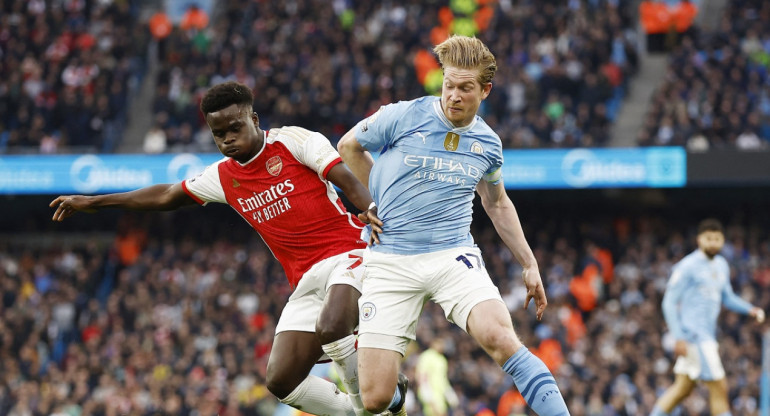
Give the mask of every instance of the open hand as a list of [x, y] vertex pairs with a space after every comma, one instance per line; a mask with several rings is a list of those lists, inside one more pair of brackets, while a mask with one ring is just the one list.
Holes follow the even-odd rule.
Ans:
[[53, 200], [48, 206], [57, 208], [52, 218], [53, 221], [61, 221], [65, 218], [72, 216], [78, 211], [88, 212], [91, 213], [96, 212], [96, 209], [91, 208], [91, 202], [90, 197], [81, 195], [68, 195], [64, 196], [60, 196]]

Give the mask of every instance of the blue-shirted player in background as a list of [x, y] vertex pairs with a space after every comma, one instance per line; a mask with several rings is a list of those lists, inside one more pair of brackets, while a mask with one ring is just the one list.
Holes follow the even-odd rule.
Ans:
[[[528, 292], [525, 305], [534, 298], [538, 319], [542, 316], [547, 302], [536, 260], [526, 240], [514, 206], [505, 191], [501, 176], [502, 146], [499, 137], [476, 113], [482, 101], [489, 95], [496, 68], [495, 57], [479, 39], [455, 35], [433, 49], [443, 68], [442, 95], [387, 105], [349, 131], [337, 145], [343, 160], [363, 183], [367, 184], [376, 204], [382, 232], [373, 234], [379, 239], [365, 254], [366, 273], [360, 302], [359, 357], [359, 383], [365, 408], [375, 414], [390, 406], [397, 380], [399, 362], [409, 342], [414, 339], [418, 317], [426, 300], [438, 302], [448, 319], [470, 334], [513, 379], [529, 405], [540, 415], [569, 415], [564, 400], [551, 373], [544, 364], [524, 347], [514, 331], [510, 314], [485, 269], [480, 252], [470, 234], [474, 191], [479, 193], [484, 208], [502, 239], [524, 268], [523, 280]], [[381, 152], [375, 164], [370, 152]]]
[[736, 295], [731, 287], [729, 265], [723, 256], [719, 255], [725, 240], [721, 224], [717, 220], [707, 219], [700, 223], [697, 232], [697, 250], [685, 257], [674, 266], [663, 300], [663, 312], [668, 327], [676, 341], [674, 351], [678, 358], [674, 367], [675, 381], [658, 400], [652, 413], [653, 416], [666, 415], [691, 393], [697, 381], [703, 381], [709, 392], [711, 414], [717, 416], [730, 415], [725, 372], [720, 359], [716, 339], [716, 323], [723, 303], [730, 310], [751, 316], [761, 323], [766, 319], [763, 310], [750, 304]]

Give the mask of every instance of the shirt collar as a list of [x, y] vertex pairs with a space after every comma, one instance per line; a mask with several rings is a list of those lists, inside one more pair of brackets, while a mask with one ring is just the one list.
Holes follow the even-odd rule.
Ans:
[[441, 106], [441, 100], [439, 96], [433, 103], [434, 111], [439, 118], [442, 122], [446, 126], [453, 131], [459, 133], [463, 133], [471, 130], [475, 125], [477, 123], [478, 117], [475, 115], [473, 119], [469, 125], [462, 127], [455, 127], [452, 122], [447, 119], [445, 115]]

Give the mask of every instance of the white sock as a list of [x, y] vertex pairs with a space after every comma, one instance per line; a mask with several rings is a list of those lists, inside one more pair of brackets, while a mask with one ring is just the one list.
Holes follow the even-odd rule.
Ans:
[[332, 360], [335, 368], [345, 387], [350, 398], [351, 403], [357, 416], [368, 416], [373, 414], [365, 411], [360, 395], [360, 391], [358, 383], [357, 362], [357, 356], [355, 348], [356, 337], [352, 334], [334, 342], [329, 343], [322, 346], [323, 350]]
[[316, 415], [327, 416], [335, 415], [356, 416], [355, 412], [350, 399], [348, 395], [340, 391], [335, 384], [321, 378], [310, 375], [293, 391], [286, 397], [279, 401], [304, 412]]

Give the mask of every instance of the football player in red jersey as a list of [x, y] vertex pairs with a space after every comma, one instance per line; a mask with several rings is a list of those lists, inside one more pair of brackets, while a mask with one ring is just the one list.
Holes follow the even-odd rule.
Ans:
[[[78, 195], [59, 196], [49, 204], [56, 209], [52, 220], [61, 221], [79, 211], [91, 212], [101, 208], [118, 208], [142, 210], [172, 210], [188, 205], [216, 202], [229, 204], [257, 231], [282, 265], [294, 290], [279, 319], [267, 371], [267, 387], [282, 402], [309, 413], [357, 415], [364, 414], [358, 387], [354, 329], [358, 322], [358, 308], [363, 272], [361, 257], [367, 242], [361, 240], [362, 220], [372, 225], [375, 237], [381, 226], [369, 192], [341, 162], [339, 154], [322, 134], [297, 127], [285, 127], [264, 131], [259, 128], [258, 115], [253, 112], [253, 93], [247, 86], [233, 81], [213, 86], [203, 97], [201, 108], [219, 150], [226, 157], [206, 168], [199, 176], [174, 184], [155, 185], [128, 192], [90, 196]], [[308, 373], [325, 352], [333, 361], [349, 394], [340, 394], [334, 384]], [[355, 206], [363, 211], [358, 219], [344, 208], [332, 184], [338, 186]], [[390, 410], [403, 415], [403, 399]], [[404, 397], [405, 379], [393, 395]]]

